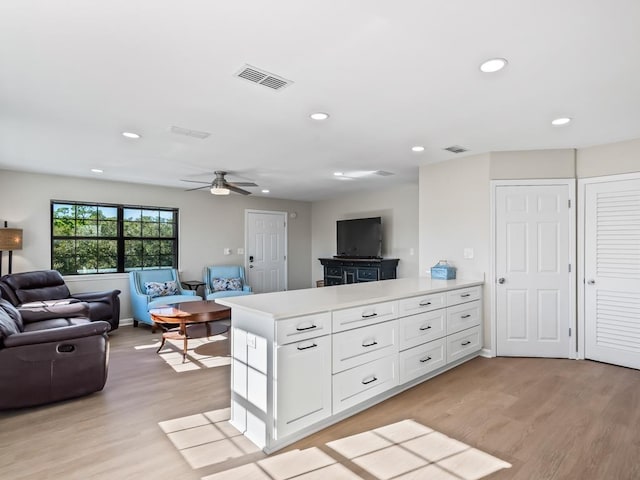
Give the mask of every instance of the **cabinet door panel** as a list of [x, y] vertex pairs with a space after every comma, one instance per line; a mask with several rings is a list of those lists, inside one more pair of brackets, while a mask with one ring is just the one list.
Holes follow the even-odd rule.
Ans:
[[329, 416], [331, 412], [331, 343], [329, 335], [283, 346], [277, 348], [277, 377], [275, 398], [276, 402], [274, 409], [276, 413], [276, 438], [281, 438]]
[[463, 303], [480, 299], [481, 293], [481, 286], [472, 287], [461, 289], [459, 289], [447, 292], [447, 305], [451, 306]]
[[374, 396], [398, 385], [398, 380], [397, 355], [392, 355], [334, 375], [333, 380], [333, 414], [337, 413], [343, 410], [358, 404]]
[[445, 336], [445, 328], [446, 310], [442, 309], [436, 311], [423, 313], [398, 319], [399, 327], [399, 347], [401, 351], [441, 337]]
[[333, 369], [334, 373], [398, 352], [397, 320], [386, 322], [343, 332], [333, 335]]
[[276, 321], [276, 341], [278, 345], [282, 345], [331, 333], [331, 314], [327, 312], [316, 314], [308, 315]]
[[480, 338], [481, 332], [480, 326], [477, 326], [454, 334], [447, 337], [447, 344], [446, 348], [447, 358], [447, 363], [455, 361], [471, 353], [477, 352], [483, 346]]
[[446, 343], [444, 337], [430, 342], [401, 352], [399, 356], [399, 369], [400, 383], [402, 384], [433, 371], [445, 365], [446, 363], [445, 345]]
[[481, 320], [480, 301], [476, 301], [467, 303], [447, 308], [447, 334], [451, 334], [480, 324]]
[[403, 299], [399, 301], [399, 309], [400, 315], [410, 315], [422, 312], [430, 311], [445, 307], [446, 305], [446, 294], [444, 293], [439, 293], [419, 296]]
[[376, 303], [364, 306], [337, 310], [332, 313], [333, 325], [333, 333], [369, 325], [397, 318], [398, 302], [390, 302]]

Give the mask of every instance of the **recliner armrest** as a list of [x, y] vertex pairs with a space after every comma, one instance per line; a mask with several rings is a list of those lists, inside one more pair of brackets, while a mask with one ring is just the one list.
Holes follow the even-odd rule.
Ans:
[[27, 323], [56, 318], [66, 318], [89, 317], [89, 307], [87, 303], [83, 302], [74, 302], [74, 303], [55, 305], [45, 305], [37, 307], [27, 307], [29, 308], [19, 307], [18, 309], [23, 319]]
[[71, 293], [72, 297], [85, 302], [98, 302], [113, 303], [118, 296], [121, 292], [120, 290], [116, 289], [114, 290], [95, 292], [87, 292]]
[[17, 347], [27, 345], [56, 342], [105, 334], [110, 330], [110, 326], [108, 322], [102, 321], [98, 321], [80, 325], [63, 327], [20, 333], [11, 335], [5, 338], [4, 343], [5, 348]]

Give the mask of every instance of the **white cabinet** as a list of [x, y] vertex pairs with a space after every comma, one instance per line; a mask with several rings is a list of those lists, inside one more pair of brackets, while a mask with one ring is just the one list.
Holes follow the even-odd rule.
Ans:
[[398, 385], [398, 379], [397, 356], [391, 356], [378, 359], [334, 375], [333, 382], [333, 413], [335, 414], [350, 407], [354, 406], [376, 395], [384, 392]]
[[400, 382], [404, 383], [434, 371], [444, 366], [447, 361], [445, 350], [445, 339], [441, 338], [416, 347], [400, 352], [399, 357], [399, 362]]
[[398, 353], [397, 320], [385, 322], [338, 333], [333, 335], [333, 374], [364, 363]]
[[480, 282], [450, 281], [445, 284], [427, 279], [398, 279], [323, 288], [219, 299], [232, 309], [231, 424], [269, 454], [309, 434], [385, 399], [473, 357], [482, 347], [482, 314]]
[[276, 352], [277, 389], [276, 396], [276, 438], [281, 438], [327, 417], [331, 414], [331, 336], [324, 336], [277, 347]]
[[393, 302], [373, 303], [366, 305], [340, 310], [334, 311], [332, 315], [333, 323], [333, 333], [369, 325], [396, 318], [397, 314], [398, 302]]

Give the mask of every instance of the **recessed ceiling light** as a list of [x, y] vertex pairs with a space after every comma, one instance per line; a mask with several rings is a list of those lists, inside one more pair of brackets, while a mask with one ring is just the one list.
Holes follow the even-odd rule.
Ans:
[[484, 62], [480, 65], [480, 70], [485, 73], [494, 73], [498, 71], [503, 69], [508, 63], [506, 59], [502, 58], [494, 58], [488, 60]]
[[572, 119], [568, 117], [561, 117], [553, 120], [552, 120], [551, 124], [555, 126], [560, 126], [565, 125], [571, 122]]
[[413, 146], [411, 150], [414, 152], [423, 152], [425, 149], [425, 147], [423, 146]]
[[261, 192], [267, 194], [265, 193], [270, 193], [270, 190], [266, 189], [262, 189], [264, 190], [261, 190]]
[[315, 112], [310, 115], [310, 118], [316, 120], [326, 120], [328, 117], [329, 119], [329, 114], [322, 112]]
[[103, 173], [103, 169], [93, 168], [92, 167], [91, 172], [95, 173], [99, 173], [99, 174]]
[[336, 176], [342, 176], [343, 174], [343, 172], [334, 172], [333, 175]]
[[132, 132], [126, 132], [126, 131], [121, 134], [125, 137], [133, 139], [139, 139], [141, 136], [139, 134]]

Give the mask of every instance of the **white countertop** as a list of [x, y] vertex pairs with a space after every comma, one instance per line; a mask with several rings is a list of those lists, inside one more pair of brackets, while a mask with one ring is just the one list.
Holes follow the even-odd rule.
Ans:
[[269, 316], [275, 320], [359, 306], [377, 302], [389, 301], [459, 288], [469, 287], [483, 284], [484, 280], [472, 279], [436, 280], [427, 277], [415, 277], [315, 288], [220, 298], [216, 302], [229, 307], [245, 310]]

